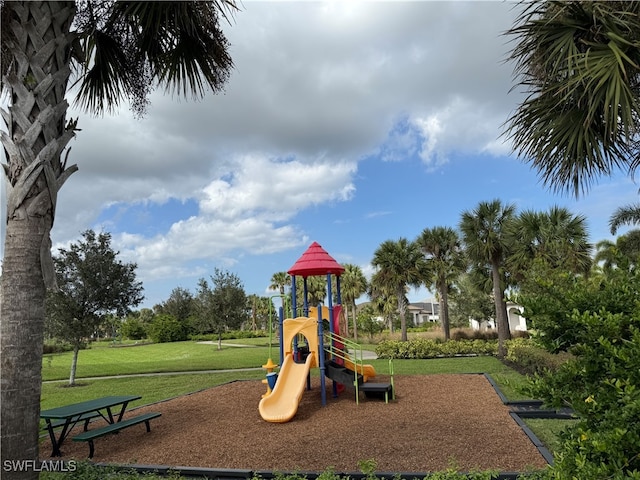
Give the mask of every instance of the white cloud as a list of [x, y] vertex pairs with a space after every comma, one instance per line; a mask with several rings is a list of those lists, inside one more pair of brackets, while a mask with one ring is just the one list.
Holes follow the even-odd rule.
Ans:
[[345, 201], [352, 198], [355, 188], [351, 180], [356, 170], [355, 163], [340, 162], [335, 163], [323, 158], [309, 162], [302, 162], [298, 160], [285, 160], [269, 159], [259, 155], [246, 155], [239, 159], [235, 168], [224, 177], [215, 180], [205, 187], [200, 205], [203, 213], [226, 218], [234, 218], [257, 214], [269, 218], [274, 221], [288, 220], [294, 214], [311, 206], [332, 201]]

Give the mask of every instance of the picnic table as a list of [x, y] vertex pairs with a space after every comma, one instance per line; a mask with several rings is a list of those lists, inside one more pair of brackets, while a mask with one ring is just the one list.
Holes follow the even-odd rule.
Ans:
[[[84, 429], [86, 432], [89, 422], [92, 418], [101, 417], [110, 424], [121, 422], [126, 409], [129, 402], [137, 400], [142, 396], [134, 395], [124, 395], [122, 396], [108, 396], [46, 410], [40, 412], [40, 417], [46, 420], [47, 428], [52, 444], [52, 452], [51, 456], [61, 456], [61, 447], [65, 439], [78, 422], [85, 422]], [[54, 429], [63, 426], [57, 437]]]

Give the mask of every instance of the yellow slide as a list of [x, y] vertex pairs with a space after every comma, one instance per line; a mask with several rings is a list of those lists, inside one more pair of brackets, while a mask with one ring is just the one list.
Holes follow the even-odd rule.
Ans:
[[366, 382], [370, 379], [375, 377], [376, 373], [375, 369], [372, 365], [368, 364], [359, 365], [354, 364], [351, 360], [345, 358], [344, 363], [344, 367], [345, 367], [352, 371], [356, 371], [356, 367], [359, 374], [363, 375], [363, 381]]
[[306, 380], [312, 363], [314, 360], [315, 352], [308, 355], [304, 364], [298, 364], [293, 361], [293, 357], [291, 353], [287, 353], [281, 368], [274, 388], [272, 392], [261, 400], [259, 404], [259, 410], [263, 419], [270, 422], [281, 423], [289, 421], [297, 412], [298, 406], [306, 385]]

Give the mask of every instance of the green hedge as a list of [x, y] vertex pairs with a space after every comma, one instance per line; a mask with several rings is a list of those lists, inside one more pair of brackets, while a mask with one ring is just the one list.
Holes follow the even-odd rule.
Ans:
[[507, 341], [506, 345], [507, 349], [506, 360], [525, 373], [532, 374], [542, 374], [548, 371], [555, 371], [573, 356], [566, 352], [562, 352], [554, 354], [536, 345], [533, 341], [526, 339], [520, 338]]
[[[382, 342], [376, 346], [375, 352], [379, 358], [410, 359], [426, 359], [469, 355], [486, 356], [496, 356], [498, 344], [497, 340], [466, 339], [452, 340], [445, 342], [439, 339], [416, 339], [407, 342], [388, 340]], [[533, 374], [556, 370], [563, 364], [572, 357], [569, 353], [553, 354], [548, 352], [535, 344], [534, 340], [522, 338], [508, 340], [505, 344], [507, 352], [505, 359], [524, 373]]]
[[[261, 330], [233, 330], [222, 333], [222, 339], [225, 340], [235, 339], [250, 338], [260, 338], [269, 336], [268, 332]], [[217, 333], [212, 333], [208, 334], [202, 334], [190, 335], [188, 339], [195, 341], [217, 341], [219, 337]]]
[[446, 342], [436, 339], [416, 339], [407, 342], [387, 340], [382, 342], [376, 346], [375, 352], [379, 358], [410, 359], [423, 359], [445, 357], [451, 357], [461, 355], [497, 355], [497, 341], [493, 340], [453, 340]]

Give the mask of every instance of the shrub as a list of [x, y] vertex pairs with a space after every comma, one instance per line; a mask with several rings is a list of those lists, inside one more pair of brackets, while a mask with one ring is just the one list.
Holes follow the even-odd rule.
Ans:
[[576, 358], [563, 363], [554, 374], [536, 377], [531, 392], [556, 407], [570, 405], [581, 419], [562, 436], [562, 444], [555, 463], [554, 470], [560, 478], [640, 478], [640, 406], [640, 320], [640, 315], [613, 314], [608, 312], [593, 313], [587, 312], [582, 313], [574, 312], [571, 322], [580, 327], [584, 342], [576, 345], [572, 349]]
[[[224, 340], [248, 338], [259, 338], [268, 337], [269, 334], [263, 330], [230, 330], [230, 331], [222, 333], [221, 338]], [[220, 335], [213, 333], [209, 334], [195, 334], [189, 335], [189, 339], [195, 341], [217, 341]]]
[[523, 338], [515, 338], [506, 342], [507, 353], [505, 359], [512, 364], [519, 370], [529, 374], [543, 374], [550, 371], [555, 371], [563, 364], [573, 356], [566, 352], [560, 352], [556, 354], [551, 353], [536, 344], [531, 340]]
[[64, 352], [71, 351], [74, 349], [70, 343], [57, 339], [53, 339], [45, 342], [43, 346], [43, 354], [61, 353]]
[[183, 326], [176, 318], [171, 315], [165, 314], [161, 314], [156, 316], [148, 328], [148, 335], [154, 342], [159, 343], [182, 341], [187, 339], [187, 335]]
[[480, 340], [461, 340], [445, 342], [438, 339], [416, 339], [406, 342], [389, 340], [379, 343], [376, 347], [376, 353], [379, 358], [412, 359], [423, 359], [443, 357], [450, 357], [458, 355], [497, 355], [497, 342], [492, 340], [488, 341]]
[[122, 324], [120, 328], [120, 333], [122, 337], [127, 338], [133, 340], [140, 340], [146, 338], [147, 334], [144, 326], [139, 319], [134, 317], [130, 317], [124, 322]]

